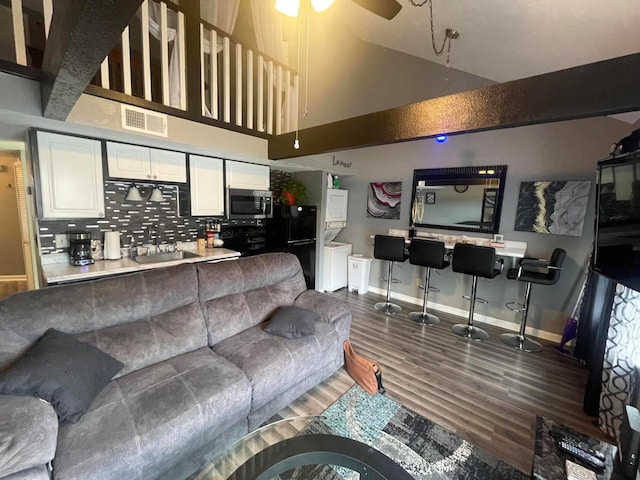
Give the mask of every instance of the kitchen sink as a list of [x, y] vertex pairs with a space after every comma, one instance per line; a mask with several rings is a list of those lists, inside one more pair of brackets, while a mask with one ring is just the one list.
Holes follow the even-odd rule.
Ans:
[[145, 256], [138, 256], [133, 259], [138, 263], [143, 264], [158, 263], [176, 261], [184, 259], [200, 257], [198, 254], [186, 251], [178, 251], [174, 252], [170, 252], [158, 253]]

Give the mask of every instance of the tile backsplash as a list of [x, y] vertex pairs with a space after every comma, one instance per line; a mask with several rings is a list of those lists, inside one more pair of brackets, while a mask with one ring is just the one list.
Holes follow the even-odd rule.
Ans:
[[123, 247], [129, 247], [133, 241], [137, 247], [143, 244], [155, 242], [155, 236], [150, 232], [153, 226], [157, 226], [159, 243], [173, 243], [177, 241], [196, 241], [198, 229], [203, 228], [208, 218], [202, 217], [178, 217], [178, 193], [176, 185], [156, 184], [163, 194], [163, 202], [151, 202], [147, 200], [140, 202], [127, 202], [125, 198], [132, 182], [112, 181], [108, 179], [105, 183], [105, 218], [99, 219], [45, 220], [39, 220], [40, 254], [67, 253], [69, 248], [58, 248], [55, 243], [55, 234], [64, 234], [71, 230], [86, 230], [90, 232], [93, 240], [104, 240], [104, 230], [116, 230], [121, 232], [121, 243]]

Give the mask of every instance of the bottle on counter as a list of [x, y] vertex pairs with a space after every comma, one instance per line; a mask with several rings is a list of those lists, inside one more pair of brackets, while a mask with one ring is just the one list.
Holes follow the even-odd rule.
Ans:
[[207, 221], [206, 228], [205, 227], [206, 241], [206, 248], [214, 248], [214, 231], [213, 226], [211, 221]]
[[338, 175], [335, 175], [333, 178], [333, 188], [336, 189], [340, 189], [340, 181]]
[[135, 238], [132, 234], [130, 237], [130, 242], [129, 247], [128, 256], [132, 258], [135, 258], [138, 254]]
[[196, 241], [197, 241], [197, 247], [198, 249], [202, 249], [206, 248], [206, 246], [205, 229], [201, 227], [198, 230]]

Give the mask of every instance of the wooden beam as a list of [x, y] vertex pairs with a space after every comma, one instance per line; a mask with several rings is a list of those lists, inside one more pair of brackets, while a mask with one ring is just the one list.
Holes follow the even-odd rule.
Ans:
[[305, 129], [299, 132], [300, 150], [293, 149], [294, 133], [281, 135], [269, 140], [269, 159], [282, 159], [356, 148], [394, 143], [432, 137], [441, 134], [459, 134], [591, 117], [640, 110], [640, 89], [637, 82], [640, 77], [640, 53], [612, 59], [451, 95]]
[[44, 117], [61, 120], [65, 120], [78, 99], [102, 63], [141, 4], [143, 0], [113, 0], [106, 2], [102, 0], [56, 0], [42, 65], [42, 108]]

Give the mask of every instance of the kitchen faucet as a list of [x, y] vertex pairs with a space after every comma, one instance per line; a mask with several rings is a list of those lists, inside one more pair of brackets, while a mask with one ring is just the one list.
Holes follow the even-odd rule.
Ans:
[[159, 251], [159, 232], [157, 224], [152, 224], [149, 228], [148, 232], [149, 236], [149, 244], [150, 244], [156, 247], [155, 249], [157, 254]]

